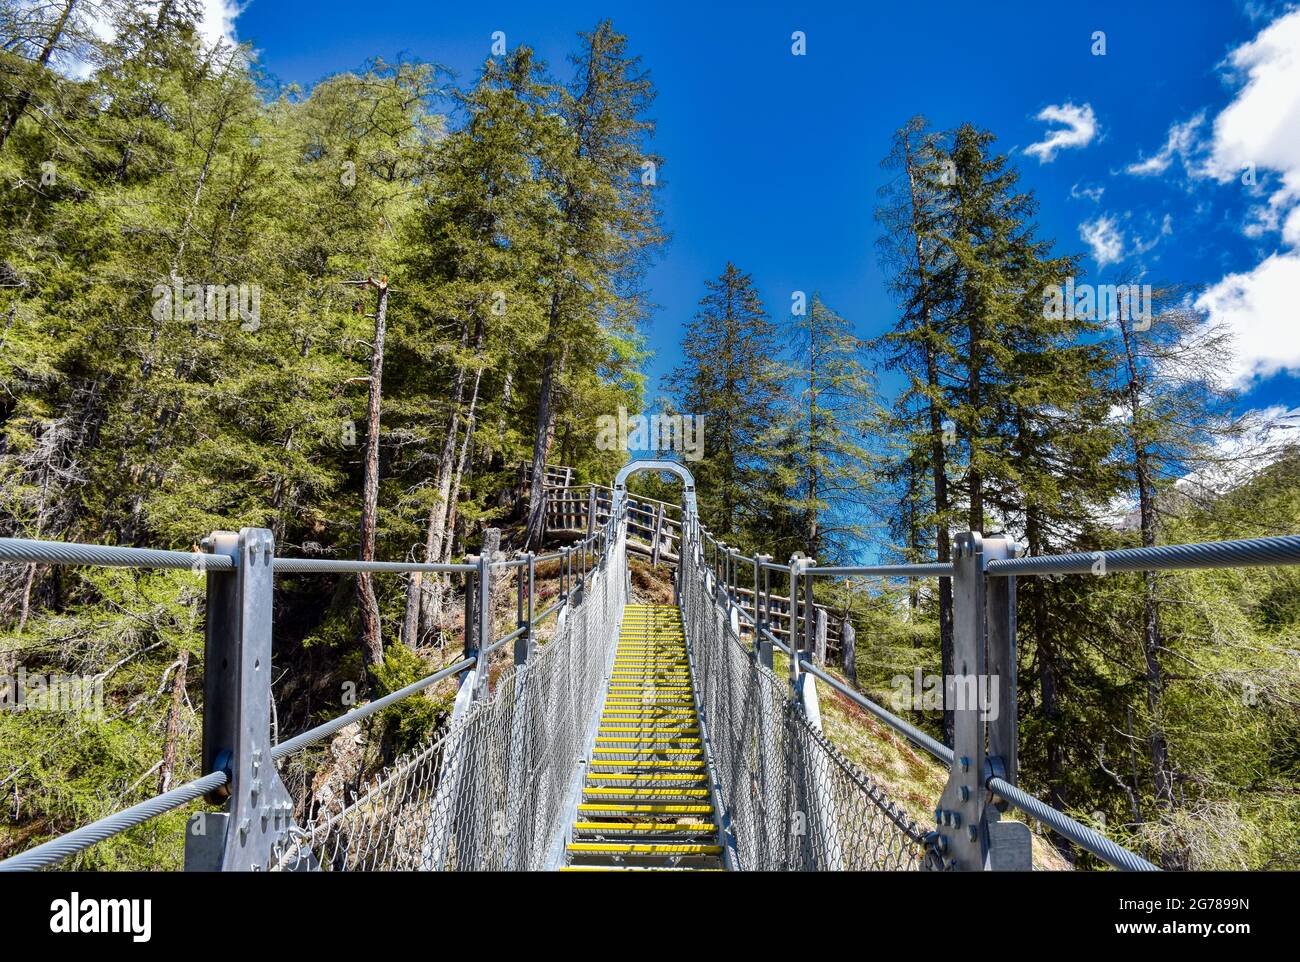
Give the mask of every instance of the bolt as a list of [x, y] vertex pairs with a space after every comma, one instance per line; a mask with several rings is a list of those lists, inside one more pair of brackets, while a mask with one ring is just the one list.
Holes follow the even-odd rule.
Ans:
[[963, 772], [968, 772], [970, 765], [970, 758], [963, 756], [960, 759], [960, 765]]
[[962, 785], [959, 789], [960, 798], [964, 802], [969, 801], [970, 797], [970, 790], [968, 786]]
[[968, 826], [968, 838], [971, 843], [978, 841], [978, 831], [976, 825], [973, 824]]

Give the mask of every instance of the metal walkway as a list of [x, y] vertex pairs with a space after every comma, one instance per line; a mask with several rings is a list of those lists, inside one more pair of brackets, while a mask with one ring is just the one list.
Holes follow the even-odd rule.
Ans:
[[567, 848], [568, 869], [717, 868], [721, 855], [707, 763], [680, 610], [675, 606], [627, 605], [577, 818]]
[[[207, 582], [202, 776], [0, 861], [0, 870], [47, 869], [168, 812], [187, 808], [186, 869], [376, 870], [699, 869], [772, 870], [1029, 869], [1031, 819], [1117, 869], [1147, 871], [1155, 865], [1019, 788], [1015, 616], [1016, 578], [1300, 564], [1300, 535], [1028, 557], [1009, 537], [959, 533], [952, 562], [848, 567], [741, 554], [700, 524], [691, 474], [681, 463], [634, 460], [619, 472], [602, 518], [589, 491], [586, 536], [553, 554], [470, 558], [456, 565], [277, 557], [270, 530], [215, 531], [198, 553], [0, 538], [0, 562], [184, 570]], [[273, 606], [276, 579], [304, 574], [346, 576], [365, 571], [457, 579], [465, 601], [463, 654], [432, 674], [284, 740], [272, 725]], [[827, 610], [816, 603], [816, 579], [948, 579], [953, 589], [955, 677], [945, 679], [945, 692], [961, 678], [998, 677], [999, 712], [986, 718], [977, 703], [954, 705], [954, 745], [946, 745], [871, 700], [827, 667]], [[454, 710], [424, 743], [360, 786], [345, 786], [326, 797], [293, 795], [280, 776], [297, 755], [453, 678], [458, 687]], [[852, 702], [947, 768], [949, 781], [922, 824], [822, 730], [819, 688]], [[628, 476], [638, 471], [671, 472], [683, 482], [672, 606], [630, 605]], [[517, 599], [515, 627], [498, 636], [499, 594], [513, 580]], [[558, 581], [558, 597], [542, 594], [535, 583], [539, 566]]]

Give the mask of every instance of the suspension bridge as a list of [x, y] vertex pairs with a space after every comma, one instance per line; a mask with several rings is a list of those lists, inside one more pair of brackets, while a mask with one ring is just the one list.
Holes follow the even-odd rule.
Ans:
[[[675, 461], [639, 460], [626, 465], [611, 487], [558, 485], [549, 518], [576, 539], [558, 552], [435, 564], [278, 557], [269, 530], [214, 531], [197, 553], [0, 538], [0, 562], [193, 570], [207, 579], [202, 777], [0, 861], [1, 870], [57, 869], [74, 855], [165, 813], [190, 807], [184, 846], [186, 870], [258, 871], [459, 870], [986, 870], [1031, 868], [1031, 819], [1120, 870], [1150, 871], [1152, 863], [1022, 790], [1018, 785], [1015, 596], [1017, 578], [1300, 563], [1300, 535], [1030, 557], [1008, 537], [959, 533], [951, 563], [820, 567], [812, 559], [747, 556], [717, 540], [699, 521], [692, 475]], [[272, 719], [272, 610], [276, 577], [364, 572], [429, 573], [464, 580], [465, 614], [463, 655], [433, 674], [288, 739], [276, 740]], [[957, 697], [951, 748], [880, 706], [826, 669], [825, 652], [836, 630], [813, 596], [816, 578], [952, 579], [955, 677], [996, 678], [997, 712]], [[292, 796], [279, 766], [348, 727], [451, 678], [459, 686], [451, 714], [431, 738], [355, 792], [314, 808]], [[872, 774], [844, 756], [822, 729], [818, 685], [850, 701], [947, 768], [947, 782], [924, 824], [911, 817]], [[650, 606], [633, 602], [628, 552], [672, 564], [675, 603]], [[676, 506], [628, 495], [628, 478], [652, 470], [681, 480], [682, 502]], [[516, 628], [494, 637], [494, 594], [507, 575], [516, 583]], [[561, 590], [555, 603], [536, 611], [538, 564], [558, 564]], [[851, 626], [840, 625], [838, 645], [852, 651]]]

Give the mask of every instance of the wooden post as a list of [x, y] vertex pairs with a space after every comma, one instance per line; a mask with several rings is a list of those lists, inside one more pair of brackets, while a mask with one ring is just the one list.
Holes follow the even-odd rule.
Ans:
[[664, 514], [663, 509], [663, 505], [661, 502], [656, 509], [655, 525], [654, 529], [652, 555], [652, 567], [657, 567], [659, 563], [661, 544], [661, 534]]
[[853, 685], [857, 684], [856, 669], [856, 635], [854, 627], [849, 619], [845, 617], [841, 626], [841, 663], [843, 672]]

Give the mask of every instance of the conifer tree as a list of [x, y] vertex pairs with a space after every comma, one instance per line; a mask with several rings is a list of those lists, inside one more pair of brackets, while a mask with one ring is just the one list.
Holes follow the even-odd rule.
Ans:
[[531, 463], [531, 484], [527, 537], [530, 545], [540, 540], [544, 517], [544, 468], [554, 443], [561, 386], [573, 365], [584, 371], [607, 360], [619, 361], [646, 309], [639, 282], [649, 253], [662, 239], [656, 197], [660, 160], [646, 147], [654, 125], [645, 115], [656, 92], [638, 57], [627, 54], [627, 39], [606, 19], [589, 32], [580, 34], [580, 52], [572, 58], [575, 76], [560, 93], [557, 109], [570, 136], [543, 159], [543, 169], [560, 209], [542, 273], [547, 283], [546, 334], [542, 349]]
[[764, 531], [770, 518], [764, 494], [772, 468], [769, 464], [773, 442], [781, 426], [780, 400], [783, 372], [777, 361], [779, 344], [776, 327], [768, 315], [750, 276], [729, 262], [717, 279], [708, 281], [696, 315], [688, 325], [682, 344], [683, 362], [668, 379], [679, 412], [704, 419], [704, 458], [690, 467], [697, 480], [702, 519], [719, 536], [739, 545], [759, 536], [757, 544], [765, 545]]
[[789, 503], [800, 520], [803, 552], [820, 560], [847, 560], [866, 535], [867, 514], [875, 484], [874, 459], [868, 448], [869, 439], [877, 433], [879, 423], [873, 376], [865, 362], [864, 343], [855, 335], [851, 323], [826, 306], [818, 294], [814, 294], [805, 316], [792, 318], [790, 411], [792, 480]]

